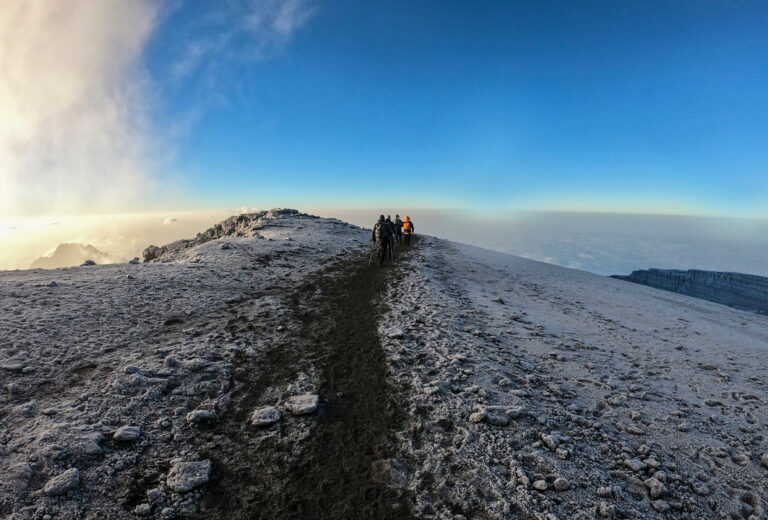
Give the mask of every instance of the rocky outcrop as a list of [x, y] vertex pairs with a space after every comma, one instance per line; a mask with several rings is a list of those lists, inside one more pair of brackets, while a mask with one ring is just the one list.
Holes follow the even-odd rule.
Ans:
[[230, 217], [196, 236], [194, 239], [182, 239], [160, 247], [151, 245], [144, 250], [142, 254], [144, 263], [159, 259], [166, 255], [214, 240], [222, 238], [235, 237], [252, 237], [261, 229], [265, 227], [277, 219], [283, 218], [288, 216], [313, 218], [317, 217], [301, 213], [294, 209], [275, 208], [270, 210], [253, 213], [246, 213]]
[[635, 270], [629, 276], [619, 275], [612, 275], [616, 278], [714, 302], [745, 310], [768, 314], [768, 277], [738, 273], [696, 270], [677, 270], [652, 268], [647, 270]]

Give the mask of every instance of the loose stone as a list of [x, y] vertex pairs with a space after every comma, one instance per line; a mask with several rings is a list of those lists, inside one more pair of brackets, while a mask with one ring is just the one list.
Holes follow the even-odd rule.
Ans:
[[289, 398], [286, 403], [286, 407], [293, 415], [305, 415], [313, 413], [317, 410], [319, 403], [319, 396], [315, 394], [306, 394]]
[[557, 447], [559, 443], [559, 440], [557, 436], [553, 434], [541, 434], [541, 440], [550, 450], [554, 451]]
[[63, 494], [79, 485], [79, 470], [76, 468], [71, 468], [63, 473], [50, 479], [46, 484], [44, 488], [45, 493], [50, 496], [55, 496]]
[[664, 490], [664, 486], [660, 481], [653, 477], [652, 477], [644, 481], [645, 486], [648, 488], [650, 496], [655, 499], [659, 497], [663, 494]]
[[251, 423], [256, 426], [265, 426], [273, 424], [279, 421], [282, 417], [281, 412], [276, 408], [272, 406], [268, 406], [254, 410], [250, 419]]
[[189, 491], [194, 488], [204, 484], [208, 482], [210, 476], [211, 466], [210, 460], [193, 462], [179, 462], [172, 467], [167, 478], [167, 485], [172, 490], [180, 493]]
[[112, 439], [119, 441], [133, 441], [137, 440], [140, 436], [140, 427], [136, 426], [123, 426], [118, 428], [114, 434]]
[[195, 410], [187, 414], [186, 419], [188, 423], [210, 422], [215, 420], [215, 415], [211, 411], [205, 410]]
[[646, 468], [648, 466], [641, 461], [635, 458], [629, 459], [624, 460], [624, 465], [632, 471], [634, 472], [638, 472]]
[[611, 496], [613, 492], [612, 488], [610, 487], [609, 487], [602, 486], [597, 489], [596, 493], [598, 496], [603, 498]]
[[470, 422], [475, 423], [479, 423], [486, 419], [487, 413], [485, 409], [481, 409], [481, 410], [475, 412], [470, 415], [469, 420]]
[[134, 513], [138, 515], [139, 516], [149, 516], [151, 513], [152, 509], [150, 504], [146, 503], [141, 503], [143, 504], [139, 504], [134, 510]]

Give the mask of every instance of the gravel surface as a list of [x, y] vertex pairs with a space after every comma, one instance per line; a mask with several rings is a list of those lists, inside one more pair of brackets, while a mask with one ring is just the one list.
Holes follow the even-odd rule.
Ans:
[[764, 518], [768, 469], [766, 358], [768, 318], [633, 284], [423, 236], [384, 268], [368, 265], [370, 232], [332, 219], [319, 219], [289, 209], [235, 216], [189, 240], [147, 250], [148, 263], [0, 272], [0, 516], [7, 519], [142, 518], [426, 518], [442, 519], [562, 518]]

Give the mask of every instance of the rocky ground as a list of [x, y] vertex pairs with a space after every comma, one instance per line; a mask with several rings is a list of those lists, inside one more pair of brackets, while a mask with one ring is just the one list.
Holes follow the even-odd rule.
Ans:
[[620, 281], [425, 237], [383, 269], [369, 265], [369, 231], [284, 209], [230, 218], [195, 238], [144, 252], [148, 263], [0, 272], [0, 516], [7, 518], [474, 518], [764, 518], [768, 461], [765, 370], [768, 318]]
[[381, 322], [392, 378], [408, 391], [410, 432], [400, 442], [416, 516], [426, 518], [690, 518], [764, 518], [768, 456], [765, 371], [768, 334], [766, 317], [618, 281], [425, 237], [403, 270], [402, 282], [392, 286], [387, 300], [395, 303]]

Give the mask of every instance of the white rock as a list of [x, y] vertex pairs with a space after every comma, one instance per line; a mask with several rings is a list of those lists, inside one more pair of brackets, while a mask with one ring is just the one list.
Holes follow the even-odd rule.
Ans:
[[761, 463], [764, 467], [768, 468], [768, 452], [767, 452], [763, 454], [761, 459]]
[[613, 493], [613, 491], [611, 487], [602, 486], [597, 489], [596, 493], [598, 496], [603, 498], [611, 496]]
[[315, 394], [306, 394], [289, 398], [286, 403], [286, 407], [293, 415], [304, 415], [313, 413], [317, 410], [319, 402], [319, 396]]
[[278, 422], [282, 417], [281, 412], [276, 408], [272, 406], [267, 406], [254, 410], [249, 421], [256, 426], [266, 426]]
[[475, 412], [470, 415], [469, 420], [470, 422], [475, 423], [479, 423], [483, 421], [487, 417], [487, 413], [485, 409], [481, 408], [480, 410]]
[[177, 462], [171, 469], [167, 478], [167, 484], [170, 489], [179, 493], [190, 491], [192, 489], [208, 482], [210, 476], [211, 466], [210, 460], [190, 462]]
[[545, 445], [551, 450], [555, 450], [559, 443], [559, 438], [554, 434], [541, 434], [540, 438]]
[[151, 513], [151, 505], [147, 503], [143, 503], [139, 505], [134, 509], [134, 513], [138, 515], [139, 516], [149, 516]]
[[547, 488], [547, 484], [545, 480], [538, 480], [534, 481], [533, 486], [534, 488], [540, 491], [545, 491]]
[[79, 470], [76, 468], [71, 468], [63, 473], [50, 479], [46, 484], [44, 488], [45, 493], [50, 496], [62, 495], [63, 494], [79, 485]]
[[198, 409], [188, 413], [186, 417], [186, 422], [191, 423], [210, 422], [215, 420], [215, 415], [211, 411]]
[[644, 481], [645, 486], [648, 488], [651, 498], [655, 499], [659, 497], [663, 494], [664, 490], [664, 486], [657, 478], [651, 477]]
[[133, 441], [137, 440], [140, 436], [140, 426], [122, 426], [116, 430], [113, 436], [113, 440], [124, 441]]
[[559, 477], [553, 482], [553, 486], [556, 491], [564, 491], [570, 489], [570, 483], [565, 479], [561, 477]]

